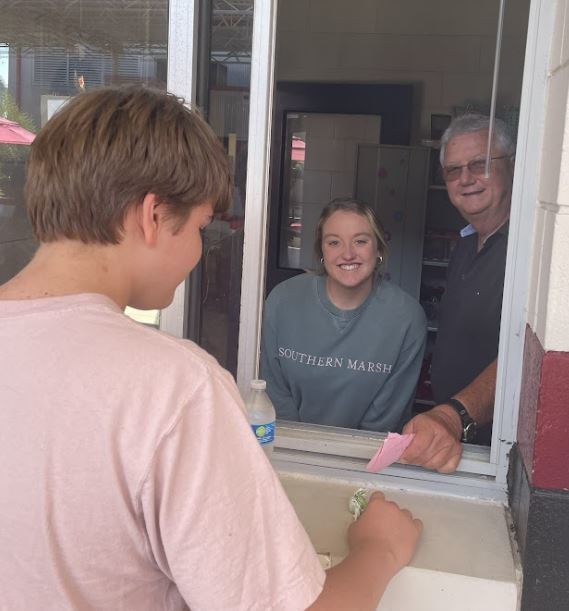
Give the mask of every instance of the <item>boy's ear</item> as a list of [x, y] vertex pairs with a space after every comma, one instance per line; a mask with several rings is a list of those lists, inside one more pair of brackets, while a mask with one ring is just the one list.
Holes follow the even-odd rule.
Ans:
[[145, 243], [149, 246], [155, 246], [158, 239], [158, 234], [164, 221], [163, 217], [164, 209], [154, 194], [148, 192], [137, 209], [137, 219], [140, 230]]

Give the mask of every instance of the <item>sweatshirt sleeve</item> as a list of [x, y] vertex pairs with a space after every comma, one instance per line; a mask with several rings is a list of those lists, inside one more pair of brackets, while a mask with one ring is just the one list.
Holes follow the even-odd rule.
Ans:
[[412, 415], [412, 407], [426, 343], [426, 320], [423, 309], [419, 306], [414, 309], [411, 322], [407, 330], [401, 350], [389, 378], [374, 398], [361, 421], [360, 429], [377, 431], [385, 428], [385, 413], [394, 414], [392, 432], [399, 432]]
[[260, 366], [260, 374], [267, 384], [267, 392], [276, 410], [277, 418], [292, 421], [299, 421], [299, 411], [298, 406], [292, 396], [288, 382], [281, 368], [278, 356], [277, 325], [279, 318], [276, 298], [273, 292], [267, 299], [265, 304], [262, 331]]

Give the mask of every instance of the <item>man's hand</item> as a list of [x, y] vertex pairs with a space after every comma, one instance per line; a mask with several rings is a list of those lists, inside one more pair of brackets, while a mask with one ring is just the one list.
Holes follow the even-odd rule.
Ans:
[[404, 426], [402, 433], [406, 434], [414, 433], [415, 437], [401, 457], [400, 462], [404, 464], [413, 464], [444, 473], [450, 473], [456, 470], [462, 454], [462, 447], [460, 441], [462, 434], [462, 426], [459, 415], [449, 405], [441, 404], [422, 414], [417, 415]]

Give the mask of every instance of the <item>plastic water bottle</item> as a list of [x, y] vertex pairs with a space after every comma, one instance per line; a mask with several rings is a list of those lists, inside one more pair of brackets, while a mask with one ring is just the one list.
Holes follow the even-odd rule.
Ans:
[[276, 412], [272, 403], [266, 392], [266, 382], [263, 380], [252, 380], [245, 402], [249, 421], [253, 432], [269, 459], [272, 455], [274, 444]]

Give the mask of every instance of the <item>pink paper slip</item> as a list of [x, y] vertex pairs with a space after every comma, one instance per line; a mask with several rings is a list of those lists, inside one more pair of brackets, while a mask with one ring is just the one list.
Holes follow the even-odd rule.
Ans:
[[372, 472], [378, 472], [387, 467], [398, 460], [414, 438], [414, 434], [401, 435], [396, 433], [388, 433], [387, 437], [379, 449], [366, 466], [366, 470]]

